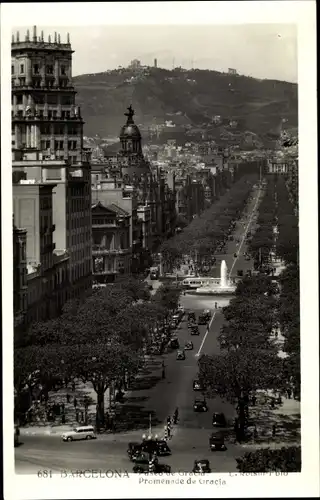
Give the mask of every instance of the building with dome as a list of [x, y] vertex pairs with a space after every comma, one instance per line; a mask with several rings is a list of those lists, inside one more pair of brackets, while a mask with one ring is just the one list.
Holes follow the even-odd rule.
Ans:
[[144, 156], [142, 150], [142, 138], [139, 128], [134, 122], [134, 110], [130, 104], [125, 114], [127, 122], [121, 127], [119, 136], [120, 144], [120, 150], [115, 154], [107, 158], [104, 164], [92, 164], [92, 203], [100, 202], [105, 205], [113, 204], [126, 211], [130, 216], [130, 242], [132, 253], [132, 270], [143, 267], [147, 267], [150, 263], [150, 256], [165, 238], [173, 234], [175, 226], [175, 179], [173, 174], [166, 175], [159, 167], [154, 168]]

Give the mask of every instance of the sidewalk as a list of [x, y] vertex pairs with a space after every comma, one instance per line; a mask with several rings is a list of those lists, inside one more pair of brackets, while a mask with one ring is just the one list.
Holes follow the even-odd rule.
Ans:
[[258, 397], [256, 405], [249, 407], [249, 421], [253, 423], [249, 428], [252, 433], [255, 425], [256, 427], [257, 435], [256, 439], [252, 438], [246, 445], [250, 444], [251, 446], [259, 448], [262, 447], [278, 447], [292, 445], [300, 445], [301, 418], [300, 411], [300, 401], [286, 398], [282, 396], [282, 404], [271, 408], [267, 401], [273, 397], [271, 391], [258, 391]]
[[[113, 406], [114, 430], [103, 431], [102, 435], [108, 436], [108, 439], [113, 440], [123, 434], [127, 438], [132, 435], [132, 440], [140, 440], [143, 434], [148, 434], [150, 413], [152, 418], [152, 431], [153, 435], [157, 434], [159, 437], [163, 437], [165, 422], [161, 422], [156, 419], [151, 410], [148, 410], [148, 398], [152, 396], [152, 391], [158, 384], [162, 382], [161, 378], [162, 366], [161, 362], [162, 358], [146, 356], [144, 366], [137, 375], [130, 390], [124, 392], [124, 403], [117, 403]], [[61, 436], [62, 433], [84, 424], [76, 420], [76, 410], [74, 406], [74, 398], [77, 398], [77, 409], [84, 413], [84, 408], [83, 401], [85, 396], [90, 399], [88, 410], [88, 425], [95, 425], [96, 407], [97, 396], [90, 383], [85, 384], [79, 381], [77, 381], [74, 393], [70, 388], [61, 388], [56, 391], [50, 391], [48, 404], [65, 404], [66, 425], [61, 423], [61, 417], [57, 416], [55, 422], [43, 422], [39, 421], [28, 424], [20, 428], [21, 435], [56, 435]], [[109, 389], [105, 394], [105, 409], [110, 415], [109, 406]], [[67, 404], [67, 393], [71, 396], [70, 402]]]

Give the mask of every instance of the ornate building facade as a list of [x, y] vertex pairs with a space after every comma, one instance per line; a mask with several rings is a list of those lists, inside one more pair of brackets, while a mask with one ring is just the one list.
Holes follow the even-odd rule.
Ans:
[[[52, 281], [69, 286], [67, 294], [58, 293], [58, 302], [79, 296], [92, 286], [91, 222], [91, 189], [90, 152], [83, 147], [83, 121], [79, 107], [75, 103], [76, 92], [72, 83], [72, 50], [68, 34], [66, 43], [62, 43], [59, 34], [55, 33], [52, 39], [49, 35], [48, 42], [44, 40], [43, 31], [39, 37], [34, 26], [32, 39], [28, 29], [24, 40], [20, 40], [19, 31], [12, 39], [11, 51], [12, 59], [12, 164], [15, 185], [22, 181], [40, 186], [51, 185], [54, 189], [52, 201], [53, 213], [53, 240], [51, 249]], [[60, 270], [67, 266], [67, 276]], [[55, 271], [58, 264], [59, 271]]]
[[106, 206], [99, 202], [92, 206], [92, 244], [93, 266], [93, 279], [95, 283], [99, 284], [117, 281], [118, 276], [131, 273], [131, 263], [130, 228], [130, 215], [124, 210], [113, 204]]
[[153, 170], [150, 164], [144, 157], [142, 150], [142, 140], [140, 131], [133, 119], [134, 111], [130, 105], [125, 114], [127, 119], [125, 125], [121, 128], [119, 136], [120, 142], [120, 151], [114, 157], [109, 157], [102, 169], [100, 164], [92, 166], [92, 197], [94, 204], [99, 201], [105, 205], [112, 203], [125, 210], [130, 215], [130, 242], [132, 249], [132, 270], [146, 266], [150, 263], [150, 255], [159, 245], [164, 238], [173, 234], [175, 226], [175, 181], [174, 176], [168, 180], [159, 168]]

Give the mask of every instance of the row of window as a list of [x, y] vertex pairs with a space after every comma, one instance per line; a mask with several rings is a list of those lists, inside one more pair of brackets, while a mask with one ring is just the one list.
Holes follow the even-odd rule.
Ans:
[[40, 133], [43, 135], [80, 135], [81, 131], [79, 127], [75, 126], [72, 124], [61, 125], [59, 124], [40, 124]]
[[[44, 88], [66, 88], [70, 86], [70, 85], [67, 79], [58, 79], [57, 83], [54, 79], [51, 79], [47, 78], [44, 82]], [[17, 87], [26, 86], [26, 77], [18, 77], [18, 84], [16, 79], [12, 79], [12, 87]], [[32, 78], [31, 81], [31, 87], [39, 89], [43, 87], [41, 83], [41, 79], [39, 78]]]
[[[53, 95], [49, 94], [47, 95], [33, 95], [32, 98], [34, 104], [46, 105], [44, 104], [53, 105], [59, 105], [57, 104], [66, 105], [74, 105], [74, 100], [73, 96], [67, 96]], [[23, 96], [25, 99], [26, 104], [30, 96], [27, 94], [12, 94], [12, 104], [16, 103], [18, 105], [23, 105]]]
[[[48, 75], [53, 75], [54, 73], [54, 66], [51, 64], [45, 66], [45, 73]], [[32, 71], [33, 75], [39, 75], [40, 73], [40, 64], [36, 63], [37, 64], [33, 64]], [[60, 75], [65, 77], [67, 69], [66, 65], [60, 65]], [[21, 63], [19, 66], [19, 73], [21, 74], [25, 74], [25, 64]], [[12, 63], [11, 70], [12, 75], [16, 74], [15, 73], [15, 65], [13, 64]]]
[[[41, 143], [41, 148], [42, 150], [46, 150], [51, 148], [51, 141], [49, 140], [42, 140]], [[54, 149], [56, 150], [60, 150], [64, 149], [64, 141], [62, 140], [58, 140], [60, 141], [54, 141]], [[77, 148], [77, 141], [73, 140], [67, 142], [67, 146], [68, 150], [76, 150]]]

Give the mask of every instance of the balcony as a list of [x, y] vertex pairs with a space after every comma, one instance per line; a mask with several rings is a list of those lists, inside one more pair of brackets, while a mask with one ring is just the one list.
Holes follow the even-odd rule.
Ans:
[[108, 249], [102, 246], [98, 245], [92, 245], [92, 254], [93, 256], [106, 255], [123, 255], [129, 253], [130, 253], [130, 248], [124, 249]]
[[119, 273], [120, 272], [114, 269], [115, 270], [105, 270], [93, 271], [93, 276], [102, 275], [118, 275]]
[[118, 227], [119, 226], [115, 223], [108, 223], [98, 224], [92, 223], [92, 229], [99, 229], [112, 228], [114, 229]]

